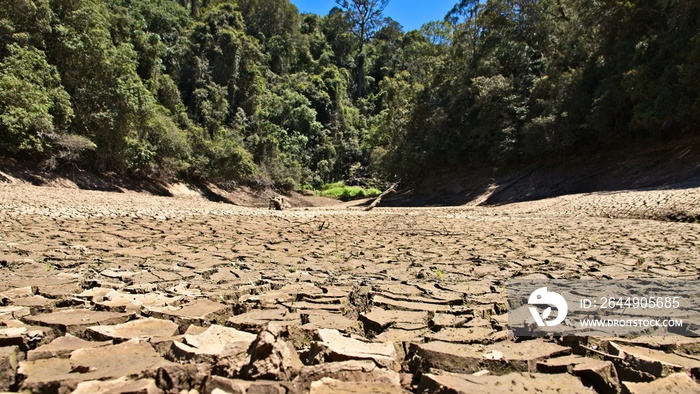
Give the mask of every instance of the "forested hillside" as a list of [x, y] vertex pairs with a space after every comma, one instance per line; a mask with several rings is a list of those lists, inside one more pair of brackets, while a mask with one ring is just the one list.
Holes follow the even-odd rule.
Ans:
[[0, 0], [0, 155], [38, 164], [48, 170], [72, 166], [130, 176], [223, 180], [254, 180], [286, 191], [355, 177], [412, 179], [428, 169], [452, 166], [518, 165], [539, 159], [589, 153], [641, 141], [650, 143], [697, 134], [700, 117], [700, 3], [695, 0], [603, 1], [547, 0], [461, 0], [443, 20], [429, 23], [418, 31], [404, 32], [399, 24], [382, 14], [386, 0], [344, 0], [326, 16], [301, 14], [288, 0]]

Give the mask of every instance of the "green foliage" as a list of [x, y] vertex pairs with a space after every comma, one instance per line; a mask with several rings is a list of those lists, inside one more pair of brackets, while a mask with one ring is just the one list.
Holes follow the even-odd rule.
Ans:
[[332, 189], [341, 189], [345, 187], [345, 183], [341, 181], [337, 182], [325, 184], [321, 187], [322, 192], [323, 191], [326, 191]]
[[50, 31], [51, 11], [50, 5], [48, 0], [0, 0], [0, 56], [4, 56], [8, 54], [6, 46], [12, 43], [15, 43], [21, 46], [30, 46], [43, 47], [45, 44], [44, 39], [44, 35]]
[[411, 55], [404, 58], [405, 70], [384, 78], [379, 85], [382, 92], [381, 111], [367, 141], [373, 147], [372, 160], [388, 175], [417, 176], [425, 169], [455, 165], [482, 166], [494, 163], [516, 165], [545, 157], [560, 157], [572, 153], [588, 153], [609, 145], [645, 139], [667, 138], [696, 132], [700, 92], [698, 60], [700, 29], [697, 19], [700, 4], [687, 0], [671, 1], [657, 0], [638, 5], [628, 2], [576, 2], [572, 0], [515, 1], [493, 0], [482, 2], [468, 0], [459, 2], [442, 23], [432, 23], [404, 36], [400, 50]]
[[[430, 22], [417, 31], [404, 32], [398, 23], [381, 15], [387, 1], [342, 0], [327, 16], [303, 15], [287, 0], [0, 0], [0, 154], [46, 162], [49, 168], [67, 163], [120, 173], [219, 179], [253, 180], [288, 192], [303, 184], [315, 189], [336, 179], [415, 177], [436, 167], [518, 165], [533, 160], [595, 151], [603, 146], [645, 139], [653, 141], [696, 133], [700, 114], [700, 3], [690, 0], [652, 0], [641, 5], [627, 1], [592, 2], [568, 0], [460, 0], [442, 21]], [[342, 186], [328, 187], [323, 193], [345, 199], [373, 195], [379, 191]]]
[[60, 84], [60, 79], [56, 68], [48, 64], [44, 53], [34, 48], [19, 47], [16, 43], [7, 46], [8, 55], [0, 63], [0, 150], [14, 155], [20, 152], [41, 153], [50, 145], [50, 137], [56, 133], [63, 132], [73, 117], [68, 95]]
[[371, 197], [375, 197], [381, 194], [381, 191], [375, 188], [366, 189], [361, 187], [353, 186], [347, 186], [342, 182], [337, 182], [323, 185], [321, 189], [321, 195], [339, 199], [346, 201]]

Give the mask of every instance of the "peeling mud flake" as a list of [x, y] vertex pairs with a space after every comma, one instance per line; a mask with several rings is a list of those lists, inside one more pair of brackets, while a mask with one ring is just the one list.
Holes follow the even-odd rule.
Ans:
[[598, 392], [605, 393], [620, 393], [620, 384], [615, 367], [611, 361], [588, 358], [575, 355], [570, 355], [546, 360], [537, 363], [537, 368], [539, 372], [556, 374], [561, 373], [570, 373], [583, 379], [594, 387]]
[[700, 385], [684, 373], [675, 373], [664, 378], [658, 379], [652, 382], [643, 383], [621, 382], [626, 392], [630, 394], [656, 394], [660, 393], [669, 394], [685, 394], [700, 393]]
[[23, 357], [18, 347], [14, 346], [9, 347], [0, 347], [0, 390], [5, 391], [9, 391], [12, 386], [16, 383], [16, 374], [18, 366], [18, 363]]
[[319, 329], [335, 329], [341, 332], [349, 333], [354, 332], [354, 333], [361, 332], [360, 328], [361, 326], [360, 322], [356, 320], [352, 320], [342, 315], [323, 311], [308, 311], [300, 314], [301, 320], [305, 323], [301, 328], [308, 331], [313, 331]]
[[536, 362], [550, 358], [569, 354], [572, 349], [551, 343], [537, 340], [518, 343], [502, 342], [486, 346], [480, 345], [466, 345], [436, 341], [422, 344], [412, 343], [409, 352], [414, 355], [412, 366], [415, 371], [426, 371], [432, 368], [458, 373], [474, 373], [486, 369], [495, 374], [502, 374], [509, 371], [530, 372], [536, 372]]
[[663, 336], [647, 335], [634, 338], [601, 338], [601, 342], [613, 342], [628, 345], [634, 345], [652, 349], [662, 350], [668, 352], [676, 351], [692, 355], [700, 355], [700, 337], [689, 337], [678, 335], [665, 335]]
[[301, 392], [308, 392], [313, 382], [319, 381], [325, 378], [330, 378], [341, 381], [348, 382], [353, 382], [359, 385], [363, 382], [369, 382], [387, 384], [393, 387], [400, 388], [400, 376], [397, 372], [380, 368], [373, 361], [367, 360], [352, 360], [348, 361], [326, 363], [318, 365], [306, 366], [301, 369], [298, 376], [293, 381]]
[[342, 336], [339, 331], [330, 329], [320, 329], [317, 333], [318, 340], [311, 343], [311, 348], [309, 354], [309, 359], [317, 362], [330, 361], [361, 360], [372, 360], [380, 367], [398, 371], [400, 367], [399, 356], [393, 343], [387, 342], [381, 343], [365, 342], [355, 339]]
[[10, 327], [6, 328], [0, 328], [0, 346], [21, 346], [26, 347], [26, 342], [28, 334], [28, 330], [27, 327]]
[[276, 309], [254, 310], [230, 317], [226, 322], [226, 326], [232, 327], [240, 330], [252, 332], [260, 332], [270, 322], [287, 326], [298, 326], [302, 324], [299, 313], [294, 313], [290, 312], [285, 308], [280, 308]]
[[140, 319], [117, 325], [105, 325], [88, 327], [85, 334], [92, 339], [98, 341], [102, 340], [104, 341], [111, 340], [118, 343], [137, 338], [145, 339], [158, 338], [169, 338], [178, 334], [178, 325], [168, 320], [149, 318], [144, 319]]
[[487, 394], [503, 394], [508, 393], [519, 394], [528, 392], [543, 393], [574, 394], [590, 393], [595, 394], [593, 390], [584, 386], [578, 378], [567, 374], [551, 375], [546, 375], [534, 373], [512, 373], [507, 375], [499, 376], [484, 375], [484, 376], [449, 374], [441, 375], [425, 374], [421, 376], [418, 392], [428, 394], [470, 394], [474, 393]]
[[31, 315], [31, 308], [24, 306], [5, 306], [0, 308], [0, 321], [19, 319]]
[[656, 377], [664, 377], [677, 372], [695, 373], [696, 374], [700, 373], [700, 361], [696, 359], [652, 349], [636, 346], [623, 345], [612, 342], [609, 345], [614, 354], [621, 356], [628, 363], [631, 368], [641, 372], [648, 373]]
[[493, 336], [496, 332], [495, 330], [484, 327], [470, 327], [466, 328], [445, 328], [436, 333], [430, 333], [425, 336], [426, 339], [432, 341], [439, 341], [455, 343], [461, 343], [465, 344], [476, 343], [486, 344], [494, 342]]
[[69, 309], [67, 310], [61, 310], [57, 312], [32, 316], [28, 316], [22, 319], [25, 323], [49, 327], [61, 333], [69, 333], [78, 336], [82, 336], [85, 329], [90, 326], [99, 325], [107, 325], [125, 323], [134, 316], [131, 314], [108, 312], [93, 311], [82, 309]]
[[42, 359], [57, 358], [68, 358], [73, 351], [84, 348], [90, 348], [108, 346], [112, 344], [112, 341], [97, 342], [87, 341], [67, 333], [66, 335], [55, 339], [50, 343], [29, 351], [27, 354], [27, 361], [34, 361]]
[[368, 312], [360, 314], [360, 319], [363, 323], [366, 331], [370, 330], [378, 334], [389, 328], [397, 328], [410, 330], [414, 330], [428, 327], [428, 313], [419, 311], [386, 310], [375, 307]]
[[194, 335], [189, 334], [185, 334], [183, 342], [173, 341], [172, 346], [172, 354], [174, 358], [184, 360], [192, 360], [196, 362], [204, 362], [213, 364], [220, 356], [237, 355], [245, 353], [256, 338], [256, 335], [231, 328], [216, 325], [212, 325], [202, 332]]
[[213, 324], [223, 324], [228, 316], [233, 312], [230, 306], [204, 299], [200, 299], [181, 307], [159, 307], [143, 306], [143, 313], [152, 317], [162, 319], [172, 320], [180, 326], [180, 332], [184, 332], [190, 324], [207, 326]]
[[137, 375], [149, 370], [155, 371], [160, 367], [171, 363], [157, 355], [149, 343], [132, 340], [118, 345], [93, 348], [84, 348], [73, 351], [68, 359], [54, 358], [23, 362], [19, 365], [18, 374], [22, 379], [20, 389], [35, 392], [58, 392], [59, 388], [74, 389], [80, 381], [101, 380], [118, 378], [124, 376]]
[[157, 387], [155, 380], [151, 379], [130, 380], [125, 377], [116, 380], [100, 381], [94, 381], [82, 382], [77, 385], [77, 388], [70, 394], [108, 394], [117, 393], [140, 394], [161, 394], [164, 392]]
[[390, 310], [407, 311], [438, 312], [446, 313], [465, 314], [471, 312], [470, 308], [463, 306], [453, 306], [446, 303], [441, 304], [437, 303], [429, 303], [417, 301], [407, 301], [391, 299], [383, 296], [378, 295], [373, 298], [373, 304]]
[[182, 297], [172, 297], [157, 293], [135, 294], [131, 294], [118, 291], [111, 291], [103, 295], [104, 299], [95, 304], [102, 310], [118, 312], [139, 312], [142, 306], [164, 307], [165, 306], [175, 306], [181, 301]]
[[430, 324], [432, 329], [436, 330], [440, 330], [444, 328], [454, 328], [461, 327], [469, 321], [469, 316], [460, 315], [456, 315], [445, 313], [436, 313], [430, 320]]
[[346, 382], [326, 377], [314, 382], [310, 385], [310, 394], [336, 394], [340, 393], [345, 394], [364, 394], [368, 393], [379, 394], [401, 394], [406, 392], [401, 388], [388, 383], [376, 382]]
[[208, 381], [206, 385], [206, 389], [205, 393], [209, 394], [252, 393], [280, 394], [295, 393], [299, 392], [294, 384], [290, 382], [281, 382], [260, 380], [258, 381], [249, 381], [237, 379], [232, 379], [213, 375]]

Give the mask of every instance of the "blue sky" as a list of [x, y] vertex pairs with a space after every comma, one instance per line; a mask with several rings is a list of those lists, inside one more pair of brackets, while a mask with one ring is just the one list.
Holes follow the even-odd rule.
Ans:
[[[406, 31], [420, 28], [426, 22], [443, 19], [444, 17], [459, 0], [391, 0], [384, 13], [386, 17], [388, 16], [400, 23]], [[317, 13], [315, 14], [326, 15], [336, 4], [334, 0], [291, 0], [292, 3], [296, 5], [300, 12]]]

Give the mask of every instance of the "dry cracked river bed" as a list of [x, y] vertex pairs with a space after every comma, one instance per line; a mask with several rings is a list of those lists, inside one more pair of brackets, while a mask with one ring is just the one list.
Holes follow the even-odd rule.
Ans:
[[517, 339], [508, 334], [505, 281], [510, 278], [562, 278], [587, 280], [667, 277], [697, 280], [700, 273], [699, 225], [677, 219], [697, 220], [700, 209], [700, 189], [654, 190], [574, 195], [497, 207], [411, 208], [378, 208], [370, 212], [346, 205], [273, 211], [210, 202], [202, 198], [156, 197], [136, 192], [114, 193], [0, 183], [0, 391], [51, 393], [411, 393], [499, 393], [503, 392], [612, 393], [700, 392], [700, 339], [677, 336], [622, 338]]

